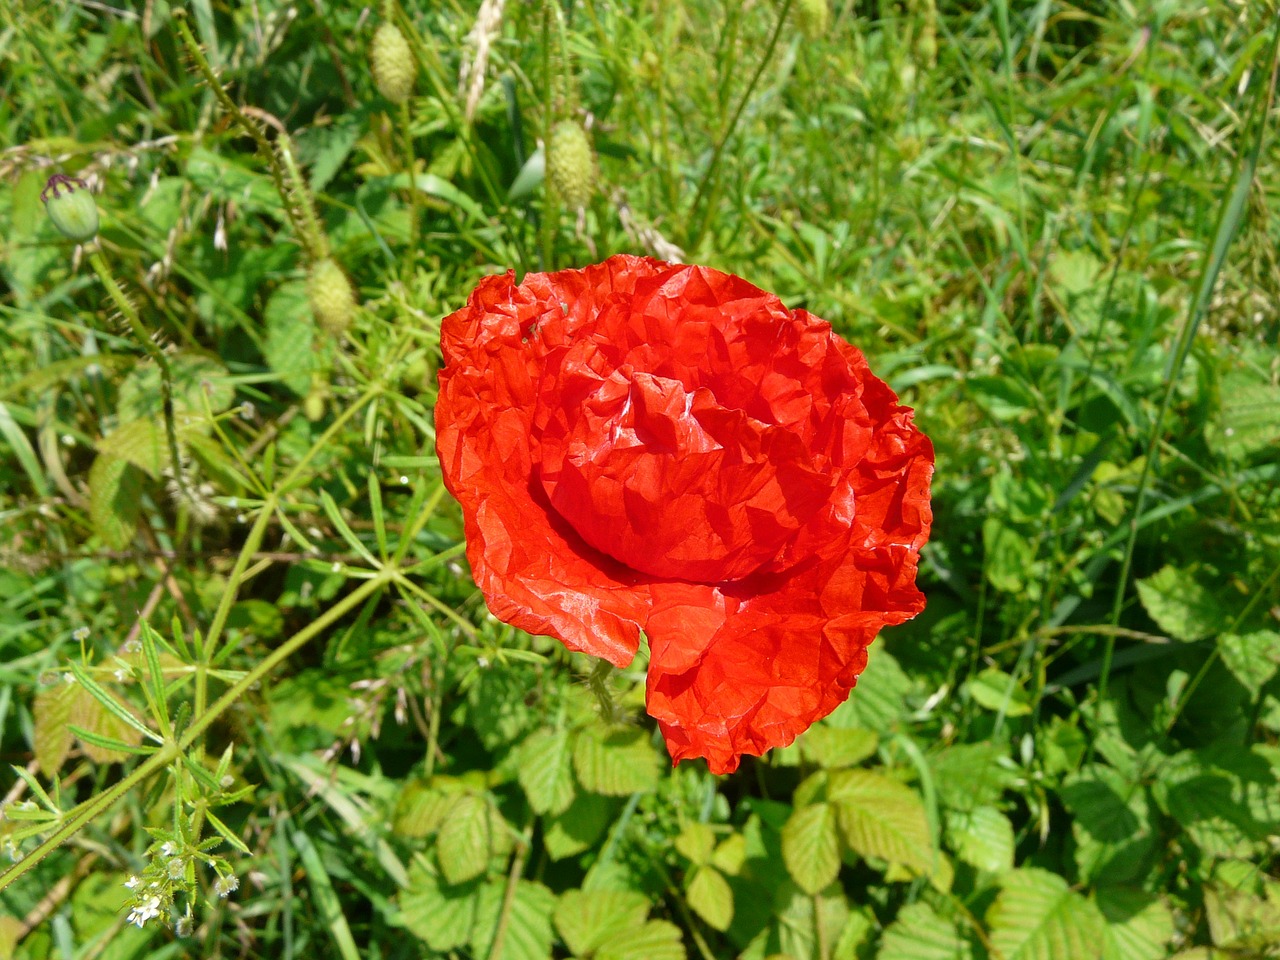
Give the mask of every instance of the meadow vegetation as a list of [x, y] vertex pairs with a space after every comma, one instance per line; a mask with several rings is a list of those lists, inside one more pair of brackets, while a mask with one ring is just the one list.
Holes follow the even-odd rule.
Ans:
[[[1280, 218], [1276, 88], [1280, 22], [1274, 0], [561, 0], [420, 3], [20, 0], [0, 6], [0, 442], [0, 958], [256, 957], [901, 960], [1199, 960], [1280, 957]], [[736, 274], [831, 322], [900, 394], [937, 447], [933, 534], [921, 568], [925, 614], [882, 635], [849, 702], [788, 746], [718, 779], [699, 761], [672, 768], [643, 706], [645, 656], [616, 673], [491, 618], [465, 567], [460, 514], [441, 484], [432, 428], [440, 322], [485, 274], [577, 267], [620, 251], [676, 257]], [[101, 219], [95, 242], [77, 246], [47, 216], [40, 193], [58, 172], [93, 189]]]

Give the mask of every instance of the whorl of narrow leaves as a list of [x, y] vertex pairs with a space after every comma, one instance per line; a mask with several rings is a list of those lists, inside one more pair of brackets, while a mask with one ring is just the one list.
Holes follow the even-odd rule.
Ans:
[[568, 208], [577, 209], [584, 207], [590, 200], [595, 190], [596, 170], [595, 157], [585, 130], [575, 122], [566, 120], [556, 124], [552, 131], [548, 149], [547, 172], [555, 191]]
[[388, 101], [397, 104], [407, 101], [412, 92], [416, 74], [416, 65], [405, 37], [394, 24], [384, 22], [376, 29], [370, 48], [370, 59], [371, 67], [378, 90]]
[[307, 294], [312, 311], [319, 326], [331, 335], [338, 336], [347, 328], [353, 316], [356, 304], [353, 289], [344, 272], [332, 258], [325, 258], [314, 263], [308, 275]]

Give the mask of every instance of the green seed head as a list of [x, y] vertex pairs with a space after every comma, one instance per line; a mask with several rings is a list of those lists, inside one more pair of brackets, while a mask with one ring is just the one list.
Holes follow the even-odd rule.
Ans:
[[41, 195], [41, 199], [45, 204], [47, 213], [57, 229], [66, 237], [81, 244], [94, 238], [98, 232], [99, 218], [97, 207], [92, 195], [84, 181], [60, 174], [50, 177]]
[[312, 264], [307, 283], [307, 295], [314, 316], [320, 327], [334, 336], [340, 335], [350, 323], [356, 307], [355, 296], [350, 282], [343, 271], [333, 259], [327, 257]]
[[548, 148], [547, 173], [554, 188], [567, 207], [574, 209], [582, 208], [589, 202], [595, 190], [596, 170], [595, 156], [585, 131], [578, 123], [566, 120], [558, 123], [553, 128]]
[[397, 104], [405, 102], [411, 95], [416, 77], [416, 65], [408, 44], [400, 30], [392, 23], [384, 22], [376, 29], [370, 48], [371, 67], [378, 90], [387, 100]]

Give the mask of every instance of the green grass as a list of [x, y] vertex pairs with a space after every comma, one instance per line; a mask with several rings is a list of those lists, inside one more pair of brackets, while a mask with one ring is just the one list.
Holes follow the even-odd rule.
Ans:
[[[0, 957], [712, 958], [1145, 960], [1280, 956], [1280, 292], [1275, 3], [841, 0], [808, 36], [812, 2], [507, 4], [472, 120], [457, 81], [479, 5], [471, 0], [392, 10], [417, 59], [416, 94], [401, 108], [379, 96], [366, 56], [385, 11], [353, 4], [194, 3], [185, 10], [200, 56], [185, 48], [175, 4], [9, 4], [0, 9], [0, 261], [0, 842]], [[851, 700], [792, 745], [718, 779], [697, 762], [672, 770], [643, 707], [643, 664], [601, 679], [587, 659], [489, 618], [462, 559], [461, 516], [441, 485], [432, 422], [440, 322], [486, 273], [565, 268], [669, 245], [830, 320], [899, 392], [937, 448], [934, 533], [922, 566], [926, 613], [882, 636]], [[541, 182], [535, 151], [556, 120], [590, 120], [599, 187], [580, 217]], [[101, 265], [120, 297], [44, 216], [38, 193], [55, 170], [99, 186]], [[318, 328], [307, 305], [307, 267], [327, 249], [351, 279], [361, 306], [339, 335]], [[596, 701], [602, 684], [628, 722], [609, 728]]]

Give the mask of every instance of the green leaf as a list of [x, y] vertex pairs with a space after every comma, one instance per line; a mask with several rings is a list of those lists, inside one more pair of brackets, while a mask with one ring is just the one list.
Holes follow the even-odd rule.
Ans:
[[409, 873], [409, 884], [399, 895], [400, 912], [397, 920], [435, 951], [447, 951], [457, 949], [469, 941], [474, 923], [481, 885], [478, 880], [451, 887], [443, 883], [435, 868], [422, 855], [414, 858]]
[[128, 461], [108, 454], [101, 454], [95, 460], [89, 472], [90, 504], [90, 519], [95, 535], [109, 548], [120, 550], [126, 549], [133, 540], [141, 509], [143, 474]]
[[606, 798], [597, 794], [579, 794], [563, 814], [544, 824], [544, 841], [548, 854], [552, 860], [558, 860], [581, 853], [595, 845], [605, 831], [610, 821], [614, 805]]
[[1280, 633], [1269, 630], [1261, 630], [1244, 635], [1224, 634], [1218, 637], [1217, 646], [1223, 661], [1228, 669], [1253, 697], [1257, 697], [1261, 689], [1280, 669]]
[[[1250, 857], [1259, 851], [1274, 823], [1257, 820], [1256, 813], [1269, 813], [1270, 805], [1264, 802], [1248, 803], [1250, 791], [1240, 777], [1206, 762], [1203, 757], [1189, 750], [1173, 756], [1160, 769], [1153, 793], [1161, 807], [1180, 824], [1206, 855], [1220, 857]], [[1263, 780], [1273, 796], [1277, 792], [1274, 777], [1269, 774]]]
[[853, 766], [873, 755], [877, 749], [878, 737], [874, 731], [857, 728], [842, 728], [819, 724], [810, 728], [798, 738], [797, 744], [805, 760], [826, 769], [833, 769]]
[[1008, 818], [994, 806], [976, 807], [971, 811], [948, 811], [946, 816], [947, 834], [952, 847], [960, 859], [983, 871], [998, 873], [1010, 869], [1013, 865], [1015, 843], [1013, 827]]
[[881, 774], [866, 770], [849, 770], [832, 773], [829, 796], [835, 808], [840, 831], [849, 847], [862, 856], [878, 858], [908, 867], [922, 874], [931, 873], [934, 862], [934, 850], [924, 805], [917, 793], [906, 786]]
[[554, 920], [556, 929], [572, 953], [578, 956], [590, 954], [609, 942], [632, 935], [645, 923], [649, 906], [647, 898], [641, 893], [630, 890], [598, 890], [586, 891], [574, 889], [561, 894], [555, 909]]
[[572, 766], [572, 752], [569, 732], [564, 730], [556, 731], [541, 729], [529, 736], [518, 749], [518, 780], [528, 799], [532, 810], [541, 815], [558, 815], [570, 806], [576, 794]]
[[419, 777], [405, 783], [398, 796], [392, 824], [395, 832], [407, 837], [424, 837], [436, 832], [458, 794], [432, 788]]
[[1110, 766], [1094, 764], [1084, 768], [1065, 782], [1059, 792], [1063, 803], [1073, 815], [1072, 830], [1076, 843], [1075, 857], [1081, 873], [1085, 878], [1115, 883], [1137, 880], [1143, 873], [1154, 850], [1154, 838], [1149, 816], [1146, 789]]
[[1005, 747], [990, 741], [952, 746], [930, 757], [929, 763], [941, 802], [952, 809], [964, 811], [983, 806], [994, 806], [1000, 799], [1006, 789], [1013, 785], [1017, 775], [1002, 763], [1008, 753]]
[[[728, 930], [734, 916], [734, 903], [733, 892], [723, 874], [712, 866], [700, 866], [694, 868], [687, 882], [685, 893], [687, 905], [712, 928], [722, 932]], [[784, 832], [784, 855], [786, 841]]]
[[469, 793], [459, 795], [438, 830], [436, 853], [446, 882], [456, 885], [479, 876], [486, 871], [491, 856], [511, 845], [504, 822], [487, 798]]
[[[549, 960], [553, 941], [552, 916], [556, 903], [555, 895], [546, 887], [537, 882], [518, 880], [509, 903], [505, 902], [508, 894], [506, 881], [490, 883], [481, 888], [471, 942], [473, 955], [491, 960]], [[505, 915], [506, 922], [500, 949], [495, 949], [495, 938], [498, 932], [500, 915]]]
[[1220, 399], [1217, 414], [1205, 425], [1205, 439], [1210, 448], [1217, 455], [1234, 460], [1242, 460], [1255, 453], [1272, 447], [1280, 441], [1280, 387], [1259, 380], [1256, 376], [1244, 372], [1228, 374], [1219, 386]]
[[[189, 413], [197, 417], [204, 417], [207, 403], [211, 413], [217, 414], [226, 410], [234, 399], [235, 385], [223, 363], [216, 356], [188, 350], [171, 354], [168, 358], [173, 382], [173, 403], [175, 411]], [[154, 363], [147, 362], [138, 365], [124, 380], [120, 387], [117, 412], [121, 423], [142, 419], [159, 424], [163, 415], [162, 377]]]
[[680, 929], [669, 922], [658, 920], [648, 922], [625, 940], [606, 944], [595, 954], [595, 960], [687, 960]]
[[1000, 960], [1097, 960], [1100, 941], [1103, 935], [1103, 920], [1096, 906], [1071, 890], [1066, 881], [1053, 873], [1037, 868], [1026, 868], [1009, 872], [1001, 880], [1001, 891], [987, 913], [991, 944]]
[[1169, 908], [1160, 897], [1137, 888], [1108, 885], [1094, 890], [1095, 901], [1106, 923], [1101, 960], [1160, 960], [1168, 955], [1167, 946], [1175, 933], [1174, 918]]
[[1167, 565], [1158, 572], [1136, 584], [1140, 599], [1147, 612], [1163, 631], [1173, 638], [1185, 641], [1192, 641], [1220, 633], [1231, 619], [1217, 599], [1188, 569], [1182, 569]]
[[919, 902], [903, 906], [893, 923], [884, 930], [876, 960], [967, 960], [973, 955], [970, 943], [961, 937], [952, 923], [942, 918], [927, 904]]
[[291, 834], [291, 840], [304, 866], [315, 909], [320, 919], [327, 927], [340, 956], [345, 960], [360, 960], [360, 955], [338, 897], [319, 851], [315, 847], [308, 835], [300, 830], [293, 830]]
[[675, 847], [678, 852], [696, 865], [706, 864], [711, 860], [715, 846], [715, 832], [707, 823], [693, 822], [686, 825], [675, 841]]
[[32, 708], [33, 718], [33, 745], [35, 758], [44, 777], [51, 778], [59, 772], [74, 739], [68, 726], [78, 693], [78, 684], [59, 683], [42, 691], [35, 697]]
[[1015, 683], [1010, 675], [993, 667], [984, 670], [971, 679], [966, 688], [973, 700], [986, 709], [1003, 714], [1009, 717], [1025, 716], [1031, 713], [1032, 705], [1027, 691], [1019, 684]]
[[576, 741], [573, 758], [574, 768], [583, 787], [592, 792], [609, 796], [623, 796], [655, 789], [660, 777], [660, 759], [650, 744], [646, 732], [638, 727], [615, 726], [611, 727], [588, 727], [580, 732]]
[[782, 854], [788, 871], [799, 887], [808, 893], [815, 894], [824, 889], [836, 879], [840, 864], [839, 839], [837, 834], [835, 810], [829, 803], [821, 802], [797, 809], [788, 820], [782, 831]]
[[267, 302], [264, 312], [266, 331], [264, 354], [267, 363], [290, 391], [299, 396], [304, 396], [310, 391], [312, 374], [319, 364], [315, 348], [315, 325], [307, 297], [305, 280], [286, 281], [277, 287]]
[[870, 729], [883, 736], [889, 733], [909, 708], [908, 699], [915, 685], [902, 669], [895, 658], [880, 644], [873, 644], [869, 651], [868, 663], [849, 699], [827, 718], [826, 724], [834, 727]]

